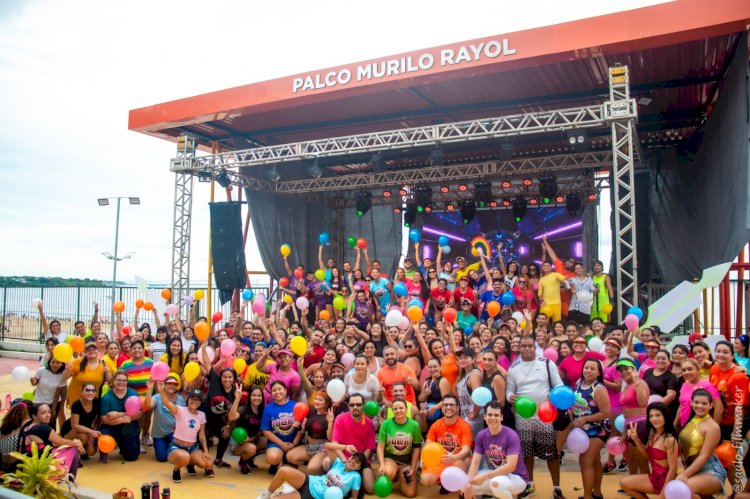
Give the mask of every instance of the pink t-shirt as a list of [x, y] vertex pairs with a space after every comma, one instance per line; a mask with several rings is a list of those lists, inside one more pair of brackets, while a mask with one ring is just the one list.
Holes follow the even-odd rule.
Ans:
[[700, 380], [695, 384], [691, 384], [687, 382], [683, 383], [679, 393], [680, 415], [681, 426], [684, 426], [688, 421], [691, 410], [691, 401], [692, 393], [697, 389], [704, 389], [708, 391], [714, 399], [719, 398], [719, 394], [716, 388], [708, 380]]
[[567, 379], [567, 386], [571, 387], [575, 386], [576, 382], [581, 378], [583, 366], [586, 360], [593, 358], [602, 361], [606, 358], [602, 353], [587, 351], [580, 360], [576, 360], [574, 356], [570, 355], [563, 360], [560, 365], [559, 368], [560, 373], [565, 375]]
[[641, 364], [638, 373], [639, 373], [639, 377], [643, 378], [643, 376], [648, 369], [656, 367], [655, 360], [648, 358], [648, 353], [640, 353], [637, 355], [638, 359], [637, 359]]
[[[622, 413], [622, 405], [620, 397], [620, 391], [607, 388], [611, 407], [611, 414], [618, 415]], [[603, 380], [611, 382], [621, 380], [621, 376], [617, 370], [616, 365], [611, 365], [613, 366], [603, 368]]]
[[286, 373], [279, 370], [279, 364], [266, 364], [269, 371], [269, 380], [264, 389], [267, 404], [272, 400], [270, 388], [273, 381], [280, 381], [284, 384], [288, 391], [293, 387], [301, 387], [301, 379], [299, 373], [293, 369]]
[[[368, 450], [375, 451], [376, 447], [374, 426], [371, 419], [363, 416], [363, 420], [359, 422], [353, 421], [350, 413], [346, 412], [337, 416], [334, 422], [332, 437], [332, 441], [336, 442], [343, 445], [354, 445], [359, 453]], [[345, 456], [349, 458], [349, 453], [344, 452]]]
[[191, 414], [187, 407], [178, 406], [178, 411], [175, 417], [175, 425], [174, 438], [191, 443], [197, 442], [198, 433], [202, 425], [206, 424], [206, 417], [204, 412], [198, 410], [196, 414]]

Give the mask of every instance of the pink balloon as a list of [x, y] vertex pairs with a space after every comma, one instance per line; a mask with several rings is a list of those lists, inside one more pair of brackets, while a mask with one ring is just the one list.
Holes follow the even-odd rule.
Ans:
[[170, 304], [166, 306], [165, 311], [168, 315], [172, 315], [174, 316], [178, 314], [179, 312], [179, 306], [175, 304]]
[[255, 295], [255, 300], [257, 301], [261, 301], [265, 303], [268, 300], [263, 292], [260, 292]]
[[296, 305], [298, 309], [303, 310], [307, 309], [309, 306], [309, 302], [307, 298], [303, 296], [301, 296], [296, 299]]
[[138, 396], [129, 396], [125, 401], [125, 410], [128, 416], [133, 417], [137, 415], [140, 410], [141, 412], [142, 406], [141, 401]]
[[402, 317], [402, 318], [399, 324], [399, 329], [404, 330], [404, 331], [409, 328], [410, 322], [408, 317]]
[[574, 453], [579, 454], [583, 453], [587, 451], [590, 444], [588, 435], [580, 428], [574, 428], [569, 434], [567, 440], [567, 445], [569, 450]]
[[266, 307], [266, 303], [265, 300], [260, 300], [257, 298], [253, 301], [252, 306], [252, 308], [255, 313], [259, 315], [263, 315], [265, 312]]
[[234, 354], [236, 350], [236, 345], [233, 339], [227, 339], [222, 341], [221, 346], [221, 352], [224, 357], [228, 357]]
[[456, 492], [463, 489], [468, 484], [469, 480], [468, 475], [461, 469], [455, 466], [450, 466], [445, 468], [440, 475], [440, 481], [442, 486], [447, 490], [452, 492]]
[[548, 348], [544, 350], [543, 355], [545, 358], [553, 362], [557, 362], [559, 356], [558, 351], [553, 348]]
[[205, 349], [209, 358], [210, 363], [211, 361], [212, 363], [215, 357], [215, 353], [213, 349], [204, 345], [199, 349], [198, 354], [198, 360], [201, 365], [203, 365], [203, 357], [201, 349]]
[[347, 369], [351, 368], [354, 363], [355, 357], [351, 352], [347, 352], [342, 355], [341, 360], [341, 361]]
[[692, 497], [692, 493], [688, 485], [684, 482], [680, 480], [672, 480], [665, 486], [664, 490], [665, 498], [668, 499], [689, 499]]
[[615, 455], [619, 455], [624, 454], [627, 448], [627, 444], [624, 438], [613, 436], [608, 439], [606, 445], [607, 449], [611, 454]]
[[165, 381], [170, 371], [169, 365], [165, 362], [159, 361], [154, 364], [151, 369], [151, 376], [152, 380], [157, 381]]
[[652, 396], [651, 394], [648, 400], [648, 405], [649, 405], [656, 402], [663, 402], [663, 397], [657, 394], [653, 394]]
[[637, 316], [633, 314], [629, 314], [624, 317], [624, 322], [626, 326], [629, 331], [633, 331], [637, 329], [639, 324], [639, 320]]

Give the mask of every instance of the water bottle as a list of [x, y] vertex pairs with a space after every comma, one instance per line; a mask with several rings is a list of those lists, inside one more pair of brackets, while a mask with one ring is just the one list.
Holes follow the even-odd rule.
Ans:
[[6, 393], [5, 400], [5, 409], [6, 411], [10, 409], [12, 399], [10, 393]]
[[147, 482], [146, 482], [142, 484], [141, 489], [141, 499], [150, 499], [151, 495], [150, 492], [151, 488], [151, 484]]
[[151, 499], [159, 499], [159, 493], [160, 485], [158, 481], [152, 481], [151, 484]]
[[171, 499], [171, 495], [170, 488], [165, 488], [162, 492], [162, 494], [161, 499]]

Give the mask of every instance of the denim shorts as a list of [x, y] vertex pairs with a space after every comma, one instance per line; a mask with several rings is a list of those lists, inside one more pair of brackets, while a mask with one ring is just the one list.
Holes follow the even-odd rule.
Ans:
[[197, 441], [189, 447], [183, 447], [177, 444], [173, 441], [169, 446], [168, 455], [172, 453], [173, 451], [178, 450], [182, 450], [188, 452], [188, 454], [192, 454], [195, 451], [201, 449]]
[[717, 456], [712, 455], [706, 463], [700, 470], [699, 473], [706, 473], [717, 479], [721, 484], [723, 491], [724, 483], [727, 477], [727, 471], [722, 465]]

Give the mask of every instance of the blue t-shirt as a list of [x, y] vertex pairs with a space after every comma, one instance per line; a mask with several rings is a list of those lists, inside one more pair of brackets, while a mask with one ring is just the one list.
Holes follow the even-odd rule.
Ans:
[[382, 313], [386, 314], [391, 301], [391, 294], [387, 286], [390, 282], [389, 280], [380, 276], [377, 283], [374, 279], [370, 284], [370, 290], [374, 297], [375, 296], [379, 303]]
[[[138, 397], [137, 392], [131, 388], [126, 388], [126, 393], [122, 398], [118, 398], [115, 394], [113, 389], [109, 391], [101, 398], [101, 415], [105, 415], [111, 412], [126, 412], [125, 407], [125, 401], [132, 396]], [[138, 421], [131, 421], [130, 423], [117, 425], [105, 425], [114, 429], [121, 430], [126, 435], [132, 435], [140, 433]]]
[[345, 471], [345, 464], [338, 457], [332, 465], [330, 470], [324, 475], [310, 475], [308, 478], [308, 487], [311, 494], [315, 499], [324, 499], [326, 490], [331, 487], [337, 487], [342, 491], [345, 497], [352, 490], [359, 490], [361, 487], [361, 476], [359, 472], [355, 471]]
[[501, 303], [501, 298], [502, 294], [496, 295], [491, 291], [486, 291], [481, 294], [479, 298], [484, 304], [483, 310], [481, 315], [481, 319], [484, 323], [489, 318], [489, 314], [487, 312], [487, 304], [492, 301], [497, 301], [495, 302]]
[[[261, 420], [260, 431], [272, 431], [278, 438], [284, 442], [293, 442], [298, 430], [294, 425], [296, 421], [294, 417], [294, 410], [295, 402], [289, 399], [285, 404], [281, 405], [274, 402], [270, 403], [265, 406]], [[277, 446], [269, 441], [269, 446]]]
[[[163, 403], [160, 394], [152, 395], [153, 408], [152, 436], [156, 438], [164, 438], [174, 433], [175, 427], [175, 415], [171, 413]], [[177, 395], [173, 405], [186, 407], [186, 403], [181, 395]]]

